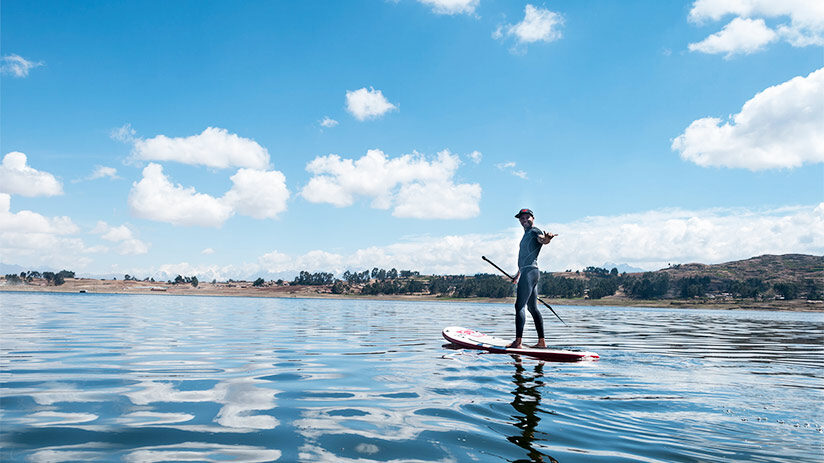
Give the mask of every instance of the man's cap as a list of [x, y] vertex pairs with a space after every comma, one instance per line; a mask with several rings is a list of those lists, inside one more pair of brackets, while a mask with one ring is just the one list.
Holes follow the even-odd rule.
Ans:
[[528, 214], [533, 217], [535, 217], [534, 216], [533, 212], [529, 209], [521, 209], [515, 216], [515, 218], [519, 218], [520, 216], [524, 214]]

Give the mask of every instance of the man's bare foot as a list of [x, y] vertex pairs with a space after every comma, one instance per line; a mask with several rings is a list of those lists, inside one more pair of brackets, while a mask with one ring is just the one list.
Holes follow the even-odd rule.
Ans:
[[538, 343], [533, 346], [530, 347], [535, 348], [546, 348], [545, 340], [541, 338], [541, 339], [538, 340]]
[[515, 338], [517, 339], [505, 347], [508, 348], [521, 348], [522, 346], [522, 342], [520, 338]]

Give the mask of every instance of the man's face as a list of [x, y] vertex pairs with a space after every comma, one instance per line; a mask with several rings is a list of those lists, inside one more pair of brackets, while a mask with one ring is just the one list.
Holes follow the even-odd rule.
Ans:
[[532, 227], [534, 222], [534, 218], [529, 214], [521, 214], [519, 217], [520, 224], [526, 229], [526, 228], [530, 228]]

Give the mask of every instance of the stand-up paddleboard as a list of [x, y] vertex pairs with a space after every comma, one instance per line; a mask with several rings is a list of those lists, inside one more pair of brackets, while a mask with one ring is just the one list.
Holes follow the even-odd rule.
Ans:
[[448, 327], [442, 330], [443, 337], [448, 341], [461, 347], [484, 350], [495, 353], [518, 354], [551, 361], [563, 361], [570, 362], [599, 359], [599, 354], [588, 352], [525, 347], [519, 348], [510, 348], [506, 347], [511, 341], [485, 334], [474, 330], [461, 327]]

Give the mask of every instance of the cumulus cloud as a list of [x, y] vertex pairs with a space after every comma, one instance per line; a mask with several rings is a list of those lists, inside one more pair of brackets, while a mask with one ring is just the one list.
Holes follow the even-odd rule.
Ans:
[[399, 217], [424, 218], [470, 218], [478, 215], [481, 187], [477, 184], [455, 184], [454, 177], [460, 162], [459, 157], [446, 150], [439, 153], [436, 159], [429, 161], [422, 154], [414, 153], [390, 159], [381, 150], [369, 150], [366, 155], [357, 160], [345, 159], [333, 154], [316, 158], [307, 165], [307, 170], [314, 175], [300, 193], [309, 202], [332, 204], [339, 207], [351, 206], [359, 196], [372, 198], [372, 208], [385, 209], [393, 208], [393, 215]]
[[16, 194], [29, 197], [40, 196], [51, 196], [63, 194], [62, 185], [52, 174], [37, 170], [27, 165], [27, 156], [20, 152], [9, 152], [4, 157], [0, 169], [0, 193]]
[[[525, 14], [523, 20], [518, 23], [499, 26], [493, 34], [493, 38], [502, 39], [507, 37], [515, 39], [516, 43], [521, 46], [537, 42], [551, 42], [559, 39], [563, 36], [560, 30], [564, 22], [563, 16], [559, 13], [555, 12], [528, 4], [525, 8]], [[518, 51], [517, 45], [513, 50]]]
[[135, 237], [133, 231], [126, 225], [115, 227], [109, 225], [103, 221], [99, 221], [91, 233], [100, 235], [102, 239], [118, 244], [117, 252], [122, 255], [136, 255], [148, 253], [149, 245]]
[[761, 50], [768, 44], [776, 40], [778, 34], [768, 27], [763, 19], [756, 20], [741, 18], [735, 18], [719, 32], [711, 35], [701, 42], [689, 44], [689, 50], [711, 54], [726, 53], [727, 58], [739, 53], [749, 54]]
[[419, 2], [432, 8], [433, 12], [437, 14], [449, 15], [462, 14], [474, 14], [481, 0], [418, 0]]
[[479, 203], [481, 196], [481, 187], [477, 184], [462, 184], [456, 185], [451, 182], [432, 182], [428, 183], [411, 183], [402, 185], [397, 193], [393, 215], [399, 217], [423, 219], [442, 218], [469, 218], [478, 216], [480, 212]]
[[286, 209], [286, 202], [289, 196], [285, 183], [285, 176], [277, 171], [261, 171], [253, 169], [240, 169], [231, 178], [234, 186], [221, 198], [198, 192], [192, 187], [185, 187], [173, 184], [163, 172], [162, 166], [151, 162], [143, 171], [143, 178], [138, 182], [133, 183], [128, 202], [132, 212], [136, 217], [178, 225], [189, 226], [219, 227], [229, 218], [236, 213], [257, 218], [273, 218]]
[[188, 188], [171, 183], [164, 173], [161, 165], [151, 162], [143, 171], [143, 178], [138, 182], [133, 183], [133, 187], [129, 195], [128, 202], [132, 212], [136, 217], [179, 225], [217, 227], [223, 224], [232, 214], [232, 208], [218, 199], [207, 194], [197, 193], [193, 187]]
[[27, 77], [30, 70], [43, 65], [43, 63], [30, 61], [16, 54], [12, 54], [2, 57], [0, 64], [0, 73], [5, 74], [9, 74], [19, 78]]
[[39, 234], [62, 235], [77, 233], [78, 229], [74, 224], [69, 217], [62, 216], [49, 219], [37, 213], [25, 210], [17, 213], [10, 212], [11, 199], [10, 194], [0, 193], [0, 224], [0, 231], [7, 232]]
[[[784, 1], [762, 0], [696, 0], [688, 16], [690, 22], [701, 25], [709, 21], [718, 21], [730, 15], [735, 17], [719, 33], [713, 34], [700, 42], [689, 45], [690, 50], [708, 53], [725, 53], [728, 57], [737, 53], [752, 53], [763, 49], [768, 43], [783, 40], [796, 47], [824, 45], [824, 3], [817, 0], [794, 0]], [[767, 19], [776, 24], [772, 29], [765, 23]]]
[[813, 206], [801, 206], [767, 210], [717, 209], [691, 211], [678, 209], [651, 211], [617, 216], [588, 217], [571, 223], [551, 225], [551, 229], [559, 235], [557, 244], [553, 239], [550, 262], [557, 262], [558, 268], [581, 268], [609, 261], [624, 263], [649, 270], [666, 267], [667, 263], [719, 263], [766, 254], [800, 253], [820, 255], [824, 252], [824, 203]]
[[[760, 210], [722, 208], [698, 210], [667, 209], [612, 216], [593, 216], [565, 223], [542, 222], [541, 210], [537, 210], [537, 226], [560, 235], [540, 253], [539, 264], [543, 270], [560, 271], [601, 265], [605, 262], [623, 263], [646, 270], [665, 268], [669, 264], [697, 262], [711, 264], [744, 259], [760, 255], [796, 253], [820, 255], [824, 252], [824, 203], [811, 206], [798, 206]], [[339, 253], [316, 250], [300, 255], [292, 255], [275, 250], [261, 256], [257, 261], [237, 266], [194, 266], [179, 264], [163, 268], [170, 274], [196, 275], [206, 279], [254, 278], [262, 274], [295, 274], [303, 270], [314, 272], [323, 271], [341, 275], [345, 270], [360, 271], [376, 267], [416, 270], [426, 274], [471, 274], [495, 271], [479, 258], [484, 254], [504, 268], [515, 268], [517, 258], [517, 244], [523, 232], [518, 225], [496, 233], [409, 237], [400, 242]]]
[[387, 112], [398, 108], [396, 105], [391, 103], [386, 99], [381, 91], [370, 87], [370, 89], [363, 88], [353, 91], [346, 91], [346, 103], [347, 111], [360, 121], [377, 118], [382, 116]]
[[277, 251], [273, 251], [260, 257], [255, 264], [257, 271], [275, 274], [297, 272], [304, 269], [311, 272], [326, 271], [339, 275], [348, 270], [359, 271], [376, 267], [417, 270], [427, 273], [450, 274], [472, 274], [485, 270], [479, 263], [483, 264], [479, 252], [488, 252], [511, 253], [508, 248], [517, 246], [518, 237], [511, 233], [507, 233], [508, 240], [503, 240], [500, 234], [410, 238], [406, 241], [385, 246], [364, 248], [345, 254], [314, 250], [302, 255], [290, 255]]
[[472, 160], [475, 164], [479, 164], [482, 160], [483, 156], [481, 152], [476, 150], [468, 154], [467, 157]]
[[26, 210], [11, 213], [11, 195], [0, 192], [0, 255], [5, 263], [19, 262], [34, 265], [43, 265], [70, 268], [82, 268], [91, 261], [84, 255], [88, 250], [80, 239], [71, 236], [80, 230], [69, 217], [62, 216], [49, 218], [35, 212]]
[[[669, 263], [719, 263], [766, 254], [802, 253], [820, 255], [824, 252], [824, 202], [815, 206], [802, 206], [765, 210], [730, 209], [688, 210], [677, 209], [648, 211], [634, 214], [588, 217], [568, 223], [542, 222], [539, 216], [535, 225], [559, 234], [558, 238], [542, 251], [540, 261], [541, 268], [554, 270], [579, 269], [609, 261], [625, 263], [648, 270], [663, 268]], [[334, 264], [340, 262], [348, 269], [354, 270], [379, 266], [417, 270], [427, 273], [473, 273], [490, 271], [479, 257], [485, 255], [506, 266], [514, 266], [517, 258], [517, 243], [523, 230], [517, 227], [496, 234], [432, 237], [424, 237], [390, 245], [359, 250], [348, 255], [330, 256], [326, 269], [344, 269]], [[277, 268], [283, 272], [287, 266]]]
[[673, 140], [671, 148], [679, 152], [682, 158], [704, 167], [717, 166], [755, 170], [798, 167], [805, 163], [824, 162], [824, 74], [823, 67], [805, 77], [800, 76], [762, 91], [744, 104], [740, 112], [726, 121], [716, 117], [707, 117], [693, 121], [684, 132]]
[[286, 210], [287, 202], [290, 194], [286, 186], [286, 178], [280, 171], [264, 171], [252, 169], [239, 169], [237, 173], [231, 177], [234, 186], [223, 196], [223, 202], [229, 205], [237, 213], [258, 219], [275, 218], [282, 212]]
[[215, 168], [242, 167], [258, 169], [264, 169], [268, 166], [270, 157], [268, 151], [253, 140], [229, 133], [226, 129], [211, 127], [206, 128], [201, 134], [184, 137], [169, 137], [162, 135], [147, 139], [135, 138], [133, 130], [129, 126], [125, 126], [111, 134], [114, 138], [133, 142], [133, 155], [136, 159], [148, 161], [173, 161], [193, 165], [202, 165]]

